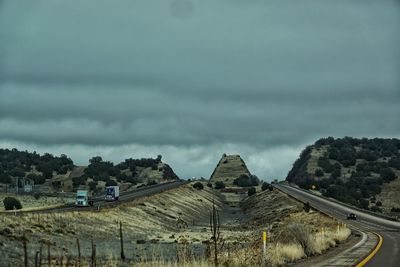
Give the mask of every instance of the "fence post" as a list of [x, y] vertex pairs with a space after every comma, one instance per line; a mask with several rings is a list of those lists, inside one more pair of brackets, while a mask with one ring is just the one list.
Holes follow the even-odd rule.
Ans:
[[124, 250], [123, 241], [123, 236], [122, 227], [122, 223], [120, 220], [120, 238], [121, 254], [121, 259], [124, 260], [125, 260]]
[[77, 266], [80, 267], [81, 260], [81, 256], [80, 243], [78, 238], [77, 237], [77, 242], [78, 256], [78, 262]]
[[51, 267], [51, 254], [50, 247], [50, 243], [46, 244], [48, 245], [47, 249], [48, 249], [47, 253], [48, 251], [48, 266]]
[[24, 266], [27, 267], [28, 267], [28, 261], [27, 246], [27, 239], [25, 233], [23, 235], [23, 241], [24, 257]]
[[96, 267], [96, 245], [92, 237], [92, 257], [91, 255], [92, 260], [91, 265], [92, 263], [92, 267]]

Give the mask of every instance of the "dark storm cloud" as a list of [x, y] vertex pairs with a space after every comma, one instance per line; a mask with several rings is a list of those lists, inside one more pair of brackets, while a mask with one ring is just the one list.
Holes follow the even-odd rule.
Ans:
[[[144, 157], [147, 146], [165, 153], [187, 175], [193, 169], [196, 175], [225, 151], [244, 154], [256, 170], [283, 176], [303, 145], [322, 136], [399, 136], [400, 128], [398, 121], [400, 93], [400, 26], [399, 4], [395, 1], [204, 1], [181, 0], [161, 1], [87, 1], [76, 3], [65, 1], [38, 1], [26, 3], [8, 0], [0, 3], [0, 141], [5, 145], [15, 144], [40, 150], [47, 148], [56, 152], [55, 146], [62, 146], [78, 158], [83, 158], [84, 150], [109, 151], [111, 159], [120, 159], [119, 155], [128, 155], [126, 146], [138, 150]], [[189, 160], [174, 156], [176, 152], [197, 159], [198, 169], [189, 166]], [[281, 156], [278, 162], [270, 162], [272, 154]], [[206, 153], [215, 153], [211, 158]]]

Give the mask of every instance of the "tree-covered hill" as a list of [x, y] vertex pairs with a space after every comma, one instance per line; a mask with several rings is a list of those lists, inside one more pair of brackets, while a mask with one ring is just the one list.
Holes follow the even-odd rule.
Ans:
[[148, 158], [134, 159], [130, 158], [116, 165], [111, 162], [103, 160], [100, 156], [94, 157], [89, 160], [89, 164], [82, 175], [72, 178], [73, 188], [76, 188], [82, 185], [88, 185], [93, 190], [99, 187], [97, 186], [102, 183], [109, 184], [125, 184], [136, 185], [140, 183], [153, 184], [168, 180], [175, 180], [180, 178], [173, 172], [170, 166], [161, 161], [161, 156], [159, 155], [156, 159]]
[[387, 212], [394, 211], [400, 207], [400, 196], [395, 196], [391, 191], [398, 187], [400, 174], [400, 139], [386, 139], [378, 138], [370, 139], [364, 138], [360, 139], [348, 137], [336, 139], [332, 137], [320, 139], [314, 144], [305, 148], [298, 159], [295, 162], [286, 179], [288, 181], [296, 184], [305, 189], [310, 189], [313, 185], [324, 195], [366, 209], [370, 209], [374, 211], [383, 211]]
[[9, 184], [13, 182], [13, 178], [22, 178], [26, 177], [34, 180], [36, 184], [43, 184], [47, 179], [51, 179], [55, 174], [66, 174], [74, 168], [74, 164], [72, 160], [65, 155], [62, 155], [58, 157], [47, 153], [41, 155], [35, 152], [31, 153], [24, 151], [19, 151], [16, 149], [0, 149], [0, 183]]
[[27, 151], [19, 151], [16, 149], [0, 149], [0, 184], [15, 186], [17, 181], [21, 178], [28, 178], [34, 181], [35, 185], [45, 185], [55, 190], [61, 190], [70, 191], [82, 186], [88, 187], [94, 191], [100, 191], [108, 184], [123, 184], [125, 188], [140, 184], [152, 184], [161, 182], [165, 180], [172, 180], [179, 179], [170, 166], [161, 161], [162, 157], [158, 156], [157, 158], [127, 159], [123, 162], [116, 164], [104, 160], [99, 156], [91, 158], [88, 166], [75, 166], [72, 160], [65, 155], [58, 156], [54, 156], [48, 153], [41, 155], [35, 152], [31, 153]]

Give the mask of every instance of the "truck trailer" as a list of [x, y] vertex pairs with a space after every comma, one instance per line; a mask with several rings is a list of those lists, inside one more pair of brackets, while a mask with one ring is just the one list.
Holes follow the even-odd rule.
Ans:
[[105, 200], [108, 201], [117, 201], [119, 198], [119, 186], [108, 186], [106, 187], [106, 191]]

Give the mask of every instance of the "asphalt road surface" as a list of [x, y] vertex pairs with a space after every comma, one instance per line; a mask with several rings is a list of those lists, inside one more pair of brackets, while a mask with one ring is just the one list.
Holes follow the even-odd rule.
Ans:
[[[400, 223], [381, 218], [376, 216], [353, 209], [335, 202], [332, 202], [324, 198], [319, 197], [313, 194], [291, 186], [282, 184], [274, 184], [275, 187], [304, 202], [309, 202], [311, 206], [347, 223], [361, 229], [378, 233], [383, 237], [383, 245], [377, 253], [365, 266], [372, 267], [370, 266], [399, 267], [400, 265]], [[357, 221], [347, 220], [347, 213], [353, 213], [357, 215]]]

